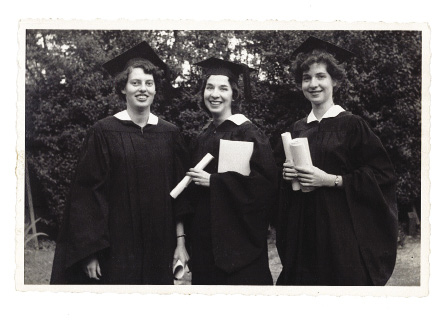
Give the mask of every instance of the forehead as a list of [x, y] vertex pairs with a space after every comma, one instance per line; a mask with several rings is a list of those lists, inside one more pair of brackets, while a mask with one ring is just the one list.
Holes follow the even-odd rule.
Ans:
[[325, 63], [319, 62], [321, 63], [314, 63], [309, 66], [307, 70], [302, 73], [304, 74], [310, 74], [323, 73], [328, 73], [327, 70], [327, 66]]
[[229, 78], [227, 76], [221, 75], [212, 75], [207, 79], [207, 83], [209, 84], [218, 85], [228, 85], [230, 86]]
[[153, 79], [153, 75], [151, 74], [146, 74], [142, 68], [133, 68], [129, 74], [128, 77], [128, 79], [135, 79], [133, 78], [141, 79], [139, 78], [146, 79]]

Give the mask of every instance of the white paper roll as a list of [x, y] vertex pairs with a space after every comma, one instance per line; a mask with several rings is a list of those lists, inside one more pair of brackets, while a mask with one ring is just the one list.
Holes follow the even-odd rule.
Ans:
[[[307, 138], [297, 138], [290, 141], [290, 150], [293, 158], [294, 166], [312, 166], [312, 162]], [[309, 192], [315, 189], [312, 187], [306, 187], [301, 185], [301, 190], [304, 192]]]
[[[189, 176], [185, 176], [180, 182], [170, 193], [170, 195], [174, 198], [175, 198], [191, 183], [191, 179]], [[207, 153], [200, 161], [195, 167], [195, 169], [201, 170], [205, 168], [210, 162], [214, 157], [209, 153]]]
[[214, 157], [209, 153], [207, 153], [200, 161], [195, 167], [195, 169], [201, 170], [205, 168], [210, 162]]
[[[287, 162], [293, 162], [293, 159], [292, 154], [290, 148], [290, 143], [292, 140], [290, 132], [286, 132], [282, 134], [281, 135], [285, 154]], [[293, 179], [292, 182], [292, 190], [296, 191], [301, 189], [301, 185], [297, 179]]]
[[179, 260], [178, 259], [173, 268], [173, 272], [174, 278], [178, 280], [182, 278], [183, 277], [185, 272], [183, 263]]

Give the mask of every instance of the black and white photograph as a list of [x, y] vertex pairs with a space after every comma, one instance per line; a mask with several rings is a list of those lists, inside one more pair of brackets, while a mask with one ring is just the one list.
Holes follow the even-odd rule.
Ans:
[[[428, 276], [421, 266], [422, 230], [429, 226], [422, 218], [421, 174], [413, 172], [421, 168], [423, 39], [427, 29], [365, 30], [144, 30], [44, 29], [26, 28], [25, 120], [24, 285], [171, 285], [228, 286], [408, 286], [425, 288]], [[202, 291], [180, 287], [180, 291]], [[283, 291], [301, 293], [292, 288]]]
[[[226, 296], [249, 304], [255, 300], [303, 299], [313, 309], [332, 297], [355, 305], [358, 301], [426, 299], [431, 293], [432, 226], [430, 215], [430, 133], [431, 37], [431, 27], [425, 23], [364, 22], [231, 21], [79, 20], [22, 19], [17, 25], [16, 191], [14, 288], [24, 295], [100, 300], [131, 298], [151, 298], [155, 304], [179, 305], [180, 300], [204, 305]], [[271, 307], [261, 322], [270, 323]], [[280, 305], [288, 312], [290, 304], [286, 300]], [[205, 309], [195, 307], [196, 317]]]

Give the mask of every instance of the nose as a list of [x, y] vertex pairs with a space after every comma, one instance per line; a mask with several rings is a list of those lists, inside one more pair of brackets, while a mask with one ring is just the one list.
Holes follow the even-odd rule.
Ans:
[[215, 98], [219, 97], [219, 92], [215, 87], [215, 90], [214, 88], [210, 94], [210, 97]]
[[318, 82], [316, 78], [314, 76], [312, 79], [311, 77], [310, 84], [309, 86], [313, 88], [317, 87], [318, 86]]
[[146, 91], [147, 90], [147, 86], [146, 83], [142, 82], [140, 85], [140, 90], [142, 91]]

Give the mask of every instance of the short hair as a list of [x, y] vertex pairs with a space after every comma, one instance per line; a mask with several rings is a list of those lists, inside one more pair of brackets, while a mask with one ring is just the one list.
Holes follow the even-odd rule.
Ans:
[[[237, 82], [228, 77], [228, 80], [230, 85], [232, 89], [232, 105], [231, 103], [232, 110], [232, 114], [234, 114], [238, 113], [241, 107], [242, 97], [242, 92]], [[208, 113], [210, 114], [210, 112], [206, 106], [204, 100], [204, 91], [206, 87], [207, 83], [208, 80], [211, 75], [203, 75], [202, 85], [200, 89], [199, 96], [200, 97], [199, 106]]]
[[124, 70], [118, 74], [115, 78], [115, 91], [119, 98], [126, 102], [126, 96], [122, 92], [126, 86], [128, 80], [129, 74], [136, 68], [142, 68], [145, 74], [150, 74], [153, 76], [156, 90], [157, 94], [160, 88], [161, 90], [161, 85], [160, 81], [163, 76], [163, 72], [157, 67], [148, 60], [140, 58], [136, 58], [128, 61]]
[[346, 79], [346, 72], [343, 64], [339, 64], [335, 57], [331, 54], [323, 50], [314, 50], [309, 53], [301, 53], [297, 55], [296, 59], [291, 68], [294, 75], [295, 81], [299, 86], [302, 82], [303, 73], [309, 70], [310, 66], [315, 63], [322, 63], [326, 65], [327, 72], [328, 72], [333, 80], [337, 82], [337, 86]]

